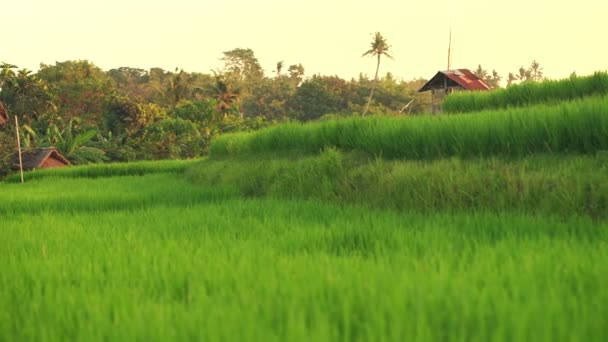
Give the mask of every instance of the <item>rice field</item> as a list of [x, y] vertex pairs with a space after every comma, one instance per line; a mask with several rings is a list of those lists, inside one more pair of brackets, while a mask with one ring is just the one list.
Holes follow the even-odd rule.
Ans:
[[529, 82], [513, 85], [507, 88], [497, 89], [490, 92], [456, 92], [447, 97], [443, 103], [444, 112], [451, 113], [475, 112], [484, 110], [501, 109], [512, 107], [521, 107], [545, 103], [556, 103], [574, 100], [592, 96], [608, 96], [608, 72], [595, 72], [592, 76], [574, 77], [561, 80], [548, 80], [541, 82]]
[[486, 111], [473, 115], [403, 118], [376, 117], [335, 120], [304, 125], [292, 123], [255, 132], [224, 135], [212, 143], [210, 157], [197, 160], [94, 165], [26, 173], [24, 185], [15, 174], [0, 185], [0, 341], [131, 340], [308, 341], [608, 341], [608, 97], [589, 97], [568, 102]]
[[24, 184], [0, 184], [0, 341], [39, 340], [52, 341], [75, 340], [202, 340], [335, 341], [340, 340], [441, 341], [605, 341], [608, 337], [608, 227], [605, 220], [594, 221], [588, 217], [462, 211], [426, 213], [404, 210], [380, 210], [314, 200], [267, 198], [245, 198], [230, 187], [193, 185], [187, 178], [171, 172], [133, 176], [86, 178], [49, 177], [30, 180]]
[[318, 153], [327, 148], [335, 148], [345, 151], [357, 151], [387, 159], [427, 160], [454, 157], [464, 158], [481, 157], [501, 157], [518, 158], [538, 154], [592, 154], [602, 151], [608, 151], [608, 97], [595, 97], [549, 105], [543, 104], [529, 107], [480, 112], [474, 115], [451, 115], [447, 116], [351, 118], [305, 124], [291, 123], [273, 127], [254, 132], [223, 135], [212, 142], [209, 153], [212, 158], [242, 156], [262, 153], [291, 154], [295, 152]]
[[186, 172], [186, 176], [195, 183], [207, 186], [222, 186], [229, 187], [246, 197], [271, 197], [289, 199], [311, 199], [334, 203], [356, 204], [368, 207], [433, 213], [439, 211], [478, 211], [499, 213], [510, 212], [564, 216], [581, 215], [596, 219], [608, 218], [608, 154], [584, 155], [539, 155], [516, 159], [482, 158], [463, 159], [451, 158], [429, 161], [390, 160], [354, 153], [348, 153], [333, 149], [327, 149], [316, 155], [293, 155], [287, 156], [261, 155], [227, 158], [212, 158], [193, 164]]
[[[36, 170], [31, 172], [26, 173], [26, 180], [30, 180], [54, 177], [73, 178], [93, 178], [119, 176], [127, 176], [146, 175], [158, 173], [169, 173], [180, 174], [190, 165], [196, 160], [164, 160], [151, 162], [147, 161], [126, 162], [122, 163], [100, 164], [91, 164], [84, 167], [56, 168]], [[7, 177], [4, 181], [9, 182], [21, 182], [21, 177], [19, 173], [13, 173]]]

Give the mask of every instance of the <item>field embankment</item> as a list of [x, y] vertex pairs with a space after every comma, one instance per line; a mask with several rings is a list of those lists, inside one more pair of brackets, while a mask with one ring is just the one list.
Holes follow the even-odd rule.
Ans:
[[560, 80], [548, 80], [541, 82], [526, 82], [501, 89], [497, 89], [490, 92], [458, 92], [449, 95], [443, 103], [444, 112], [451, 113], [478, 112], [476, 111], [503, 109], [513, 107], [522, 107], [540, 104], [548, 104], [574, 100], [592, 96], [608, 96], [608, 72], [597, 72], [590, 76], [576, 77]]

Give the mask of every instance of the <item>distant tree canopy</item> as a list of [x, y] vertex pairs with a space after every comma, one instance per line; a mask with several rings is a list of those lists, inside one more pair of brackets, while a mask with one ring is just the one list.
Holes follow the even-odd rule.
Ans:
[[[345, 80], [337, 76], [312, 75], [306, 78], [304, 65], [279, 61], [271, 75], [266, 75], [253, 51], [247, 48], [239, 48], [224, 52], [222, 57], [223, 67], [209, 74], [184, 71], [180, 69], [169, 71], [158, 68], [145, 69], [130, 67], [122, 67], [105, 71], [86, 60], [57, 62], [53, 65], [42, 64], [36, 73], [9, 63], [0, 63], [0, 99], [11, 116], [18, 116], [21, 126], [22, 141], [28, 148], [63, 144], [71, 150], [72, 163], [84, 163], [94, 161], [197, 157], [206, 153], [210, 141], [214, 136], [227, 132], [256, 129], [279, 122], [292, 120], [311, 121], [329, 114], [336, 116], [361, 115], [369, 105], [369, 113], [391, 115], [424, 113], [430, 104], [430, 97], [416, 92], [427, 80], [419, 79], [407, 81], [397, 79], [389, 73], [384, 76], [377, 75], [379, 56], [388, 56], [388, 45], [382, 36], [377, 35], [372, 42], [371, 48], [366, 54], [376, 58], [376, 73], [373, 79], [361, 75], [356, 79]], [[535, 60], [528, 68], [521, 68], [518, 73], [509, 74], [508, 83], [540, 80], [544, 77], [542, 68]], [[9, 135], [12, 129], [9, 125], [0, 131], [0, 175], [6, 172], [8, 156], [13, 153]], [[493, 87], [498, 87], [501, 77], [494, 71], [490, 74], [479, 65], [476, 73]], [[67, 140], [78, 142], [78, 146], [70, 145]]]

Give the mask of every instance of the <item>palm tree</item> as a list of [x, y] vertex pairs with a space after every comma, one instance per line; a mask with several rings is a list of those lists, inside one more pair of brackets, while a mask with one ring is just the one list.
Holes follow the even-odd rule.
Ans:
[[226, 118], [229, 111], [233, 110], [239, 98], [240, 94], [240, 89], [235, 89], [226, 81], [220, 76], [216, 76], [216, 80], [215, 85], [212, 90], [212, 96], [217, 102], [217, 107], [216, 109], [218, 113], [223, 115], [224, 118]]
[[481, 79], [485, 81], [486, 80], [490, 77], [487, 76], [489, 76], [487, 70], [483, 69], [481, 65], [479, 64], [477, 69], [473, 72], [474, 75]]
[[511, 86], [516, 80], [517, 82], [517, 77], [512, 73], [511, 72], [508, 74], [507, 81], [507, 87]]
[[17, 66], [3, 62], [0, 66], [0, 89], [1, 89], [4, 82], [8, 82], [9, 81], [16, 76], [16, 75], [13, 69], [17, 69]]
[[533, 60], [530, 67], [529, 68], [529, 72], [531, 75], [531, 79], [534, 81], [541, 81], [543, 78], [543, 69], [536, 60]]
[[278, 61], [276, 65], [276, 69], [277, 77], [279, 77], [281, 76], [281, 72], [284, 66], [284, 61]]
[[393, 59], [389, 52], [390, 47], [385, 39], [380, 32], [376, 32], [373, 37], [371, 44], [371, 49], [365, 52], [362, 56], [377, 56], [377, 65], [374, 80], [366, 106], [362, 115], [366, 114], [369, 108], [377, 83], [378, 79], [378, 75], [381, 58], [383, 55], [389, 58]]
[[521, 66], [518, 71], [517, 79], [521, 82], [525, 82], [531, 80], [532, 77], [531, 72], [529, 69], [526, 69], [522, 66]]

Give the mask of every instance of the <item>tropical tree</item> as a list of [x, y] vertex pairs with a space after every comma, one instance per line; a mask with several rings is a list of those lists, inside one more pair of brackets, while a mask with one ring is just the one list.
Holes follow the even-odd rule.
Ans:
[[241, 92], [239, 88], [234, 88], [229, 82], [225, 80], [221, 75], [216, 76], [216, 80], [215, 84], [212, 89], [212, 96], [217, 102], [217, 112], [225, 118], [227, 117], [229, 113], [234, 112], [236, 109], [237, 104]]
[[33, 129], [27, 125], [23, 125], [23, 132], [25, 145], [29, 147], [38, 146], [52, 146], [56, 148], [71, 162], [75, 164], [98, 163], [108, 160], [104, 151], [96, 147], [88, 146], [90, 142], [97, 134], [97, 130], [92, 128], [77, 134], [73, 132], [74, 123], [79, 123], [81, 119], [75, 118], [71, 118], [68, 122], [65, 128], [61, 130], [55, 125], [48, 128], [44, 135], [40, 135]]
[[170, 105], [174, 107], [182, 100], [189, 98], [192, 92], [192, 88], [191, 75], [183, 71], [176, 68], [175, 73], [172, 74], [169, 80], [168, 89], [166, 90]]
[[390, 47], [388, 44], [386, 39], [382, 36], [380, 32], [376, 32], [373, 37], [370, 50], [366, 51], [362, 56], [369, 56], [377, 58], [377, 62], [374, 80], [367, 103], [362, 115], [365, 115], [367, 112], [373, 97], [377, 82], [379, 69], [382, 55], [392, 59], [393, 57], [389, 54]]
[[55, 65], [46, 65], [42, 64], [37, 76], [48, 84], [52, 100], [64, 122], [68, 122], [73, 118], [77, 118], [81, 119], [84, 126], [93, 127], [97, 125], [102, 119], [105, 103], [109, 95], [116, 89], [113, 81], [106, 73], [89, 61], [76, 61], [56, 62]]
[[51, 94], [49, 93], [47, 83], [40, 79], [37, 75], [26, 69], [22, 69], [17, 72], [12, 71], [10, 66], [5, 65], [2, 71], [0, 71], [0, 101], [3, 101], [7, 109], [13, 114], [19, 117], [20, 122], [31, 125], [38, 125], [42, 128], [48, 127], [48, 122], [54, 121], [53, 113], [56, 111], [56, 107], [51, 100]]
[[533, 78], [532, 77], [530, 69], [526, 69], [522, 66], [521, 66], [518, 71], [517, 78], [520, 82], [524, 82], [529, 81]]
[[278, 61], [276, 65], [276, 71], [277, 77], [280, 77], [281, 75], [282, 70], [284, 66], [284, 61]]
[[340, 112], [342, 107], [340, 104], [344, 101], [344, 97], [340, 96], [333, 87], [327, 78], [315, 75], [310, 79], [304, 81], [286, 103], [286, 106], [290, 116], [302, 121], [316, 120], [326, 114], [336, 114]]
[[498, 73], [496, 70], [492, 70], [491, 74], [485, 69], [480, 65], [478, 65], [477, 69], [472, 73], [481, 79], [492, 89], [496, 89], [500, 87], [500, 82], [502, 78]]
[[3, 62], [0, 66], [0, 89], [2, 89], [4, 84], [8, 82], [11, 82], [9, 81], [17, 75], [13, 69], [17, 69], [17, 66], [15, 65]]
[[510, 86], [517, 81], [517, 77], [513, 73], [509, 72], [508, 74], [507, 81], [507, 87]]
[[166, 118], [162, 120], [151, 124], [145, 128], [146, 139], [142, 143], [141, 150], [142, 156], [146, 159], [161, 159], [190, 158], [199, 156], [205, 149], [208, 143], [208, 137], [202, 137], [195, 123], [187, 119], [175, 118]]
[[304, 78], [305, 71], [303, 66], [304, 65], [300, 64], [295, 65], [290, 65], [288, 69], [289, 75], [289, 79], [293, 82], [295, 86], [299, 86], [302, 82]]
[[286, 103], [295, 92], [297, 88], [293, 84], [288, 77], [284, 76], [273, 78], [266, 78], [252, 89], [252, 95], [242, 101], [242, 108], [247, 118], [262, 116], [269, 120], [284, 120], [287, 116]]
[[473, 72], [474, 75], [483, 80], [486, 80], [489, 76], [488, 71], [486, 70], [479, 64], [476, 70], [474, 71]]
[[239, 48], [224, 52], [224, 57], [220, 60], [224, 61], [224, 68], [222, 72], [224, 78], [236, 87], [241, 90], [241, 95], [244, 97], [248, 96], [251, 92], [252, 88], [264, 78], [264, 72], [259, 62], [254, 53], [251, 49], [246, 49]]
[[540, 81], [544, 79], [543, 69], [536, 60], [533, 60], [528, 70], [529, 73], [531, 77], [531, 80], [536, 81]]

